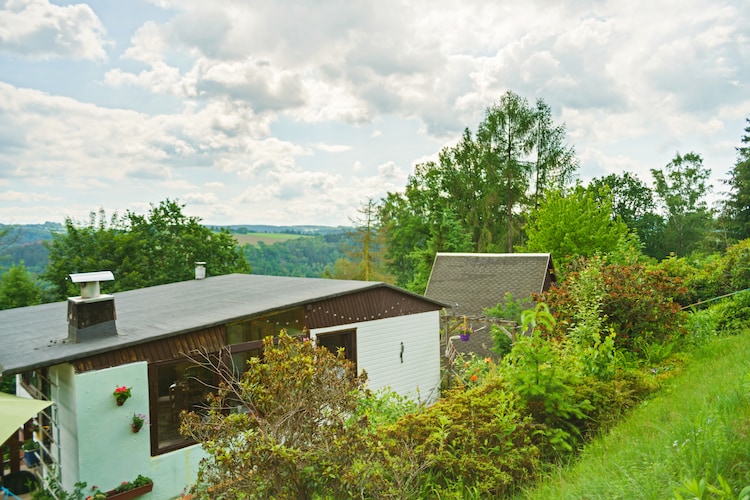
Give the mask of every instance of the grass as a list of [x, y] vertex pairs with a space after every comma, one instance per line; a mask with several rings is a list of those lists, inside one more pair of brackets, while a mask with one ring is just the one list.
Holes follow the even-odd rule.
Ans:
[[[716, 338], [691, 354], [691, 359], [674, 376], [666, 381], [656, 397], [647, 401], [607, 434], [589, 443], [575, 462], [550, 471], [544, 479], [523, 493], [519, 498], [540, 499], [654, 499], [676, 498], [676, 492], [686, 498], [738, 498], [738, 494], [750, 481], [750, 331], [740, 335]], [[700, 481], [717, 489], [713, 494], [699, 491]], [[726, 486], [720, 487], [721, 479], [726, 480]]]
[[246, 245], [244, 244], [257, 245], [261, 240], [264, 244], [269, 245], [280, 242], [301, 238], [309, 237], [311, 236], [297, 234], [283, 233], [252, 233], [244, 234], [232, 233], [232, 237], [237, 241], [239, 245]]

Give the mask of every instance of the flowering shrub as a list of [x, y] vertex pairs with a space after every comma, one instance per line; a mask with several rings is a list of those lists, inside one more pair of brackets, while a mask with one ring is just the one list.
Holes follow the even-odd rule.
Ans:
[[118, 406], [123, 405], [126, 400], [131, 397], [131, 388], [124, 386], [119, 386], [114, 390], [113, 395], [115, 399]]
[[475, 386], [485, 382], [490, 375], [494, 370], [497, 367], [491, 358], [481, 358], [472, 353], [466, 356], [462, 355], [457, 358], [454, 364], [454, 371], [459, 384], [469, 387]]

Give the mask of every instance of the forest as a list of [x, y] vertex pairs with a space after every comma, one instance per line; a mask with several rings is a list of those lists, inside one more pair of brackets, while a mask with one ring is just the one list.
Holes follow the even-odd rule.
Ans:
[[[453, 498], [750, 498], [750, 363], [747, 359], [750, 293], [750, 123], [740, 132], [735, 164], [728, 167], [721, 200], [709, 207], [710, 173], [699, 152], [676, 152], [671, 162], [652, 168], [652, 186], [628, 171], [604, 176], [585, 184], [576, 179], [578, 164], [574, 147], [566, 143], [565, 125], [553, 123], [549, 106], [540, 98], [533, 105], [510, 91], [488, 110], [474, 131], [467, 127], [457, 144], [440, 150], [437, 161], [418, 164], [403, 191], [364, 201], [348, 232], [288, 241], [286, 246], [239, 247], [228, 229], [207, 228], [196, 218], [184, 216], [179, 202], [169, 199], [153, 205], [147, 215], [93, 213], [86, 224], [70, 221], [48, 242], [49, 264], [36, 276], [19, 263], [12, 266], [0, 279], [0, 305], [14, 307], [61, 299], [74, 291], [66, 278], [69, 273], [111, 269], [116, 277], [110, 292], [190, 279], [194, 260], [208, 261], [213, 274], [262, 272], [385, 281], [422, 294], [437, 252], [551, 252], [559, 282], [523, 309], [514, 297], [498, 297], [498, 306], [485, 314], [516, 321], [522, 333], [511, 346], [503, 335], [493, 335], [498, 361], [467, 356], [445, 373], [446, 386], [440, 401], [427, 409], [388, 392], [370, 393], [362, 379], [339, 376], [351, 368], [342, 357], [283, 336], [265, 344], [264, 363], [254, 363], [242, 379], [233, 381], [216, 397], [209, 421], [188, 414], [181, 430], [203, 444], [209, 456], [191, 490], [199, 498]], [[658, 443], [635, 458], [614, 457], [611, 450], [589, 458], [615, 431], [622, 444], [642, 441]], [[263, 406], [258, 418], [221, 412], [226, 399], [241, 399]], [[610, 459], [617, 466], [610, 479], [578, 483]], [[307, 412], [317, 425], [287, 427], [298, 412]], [[647, 419], [631, 430], [619, 426], [631, 417]], [[307, 380], [301, 394], [298, 378], [279, 376], [291, 370]], [[653, 436], [635, 434], [644, 428], [658, 429]], [[294, 261], [311, 263], [303, 270]]]

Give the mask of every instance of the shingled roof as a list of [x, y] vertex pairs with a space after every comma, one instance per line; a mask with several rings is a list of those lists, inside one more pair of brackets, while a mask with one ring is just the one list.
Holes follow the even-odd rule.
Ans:
[[545, 291], [556, 281], [551, 255], [547, 253], [543, 254], [514, 253], [502, 254], [476, 253], [437, 253], [425, 294], [427, 298], [450, 304], [449, 314], [456, 315], [481, 316], [485, 308], [491, 308], [502, 302], [506, 293], [510, 291], [516, 299], [528, 298], [531, 294]]

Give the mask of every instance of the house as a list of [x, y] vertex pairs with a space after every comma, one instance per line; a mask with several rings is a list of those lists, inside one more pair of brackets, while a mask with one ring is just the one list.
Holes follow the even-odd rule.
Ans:
[[[212, 383], [212, 373], [186, 358], [186, 354], [197, 349], [210, 352], [228, 351], [236, 367], [243, 367], [246, 360], [261, 353], [263, 338], [285, 329], [291, 335], [306, 335], [330, 349], [345, 347], [345, 352], [368, 377], [368, 385], [374, 389], [389, 387], [402, 394], [429, 400], [436, 399], [440, 380], [439, 314], [444, 304], [383, 283], [238, 274], [204, 278], [197, 268], [195, 280], [106, 295], [99, 293], [99, 282], [113, 278], [110, 273], [87, 273], [70, 276], [81, 283], [81, 295], [64, 302], [0, 311], [0, 374], [17, 376], [19, 392], [54, 402], [41, 424], [46, 429], [43, 447], [46, 462], [55, 464], [64, 489], [70, 491], [78, 480], [107, 490], [140, 474], [154, 479], [153, 492], [143, 498], [177, 498], [195, 479], [203, 449], [179, 435], [179, 411], [191, 408], [206, 395], [204, 383]], [[133, 414], [145, 414], [149, 425], [136, 434], [130, 430]], [[132, 395], [121, 407], [115, 403], [114, 390], [125, 385]]]
[[451, 363], [458, 355], [472, 353], [482, 357], [498, 358], [493, 349], [494, 342], [490, 334], [490, 320], [484, 317], [484, 310], [504, 302], [506, 293], [511, 293], [516, 300], [523, 300], [547, 290], [556, 281], [551, 254], [508, 253], [502, 254], [478, 253], [437, 253], [425, 293], [425, 297], [448, 304], [445, 319], [467, 317], [475, 331], [467, 341], [459, 342], [457, 335], [451, 335], [450, 325], [444, 325], [446, 356]]
[[494, 307], [504, 301], [505, 293], [511, 293], [516, 300], [529, 298], [533, 294], [538, 294], [549, 289], [556, 280], [551, 254], [509, 253], [501, 254], [479, 253], [437, 253], [425, 293], [425, 297], [448, 304], [447, 315], [478, 317], [483, 315], [485, 309]]

